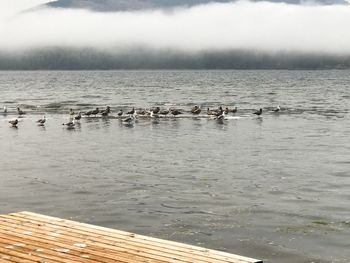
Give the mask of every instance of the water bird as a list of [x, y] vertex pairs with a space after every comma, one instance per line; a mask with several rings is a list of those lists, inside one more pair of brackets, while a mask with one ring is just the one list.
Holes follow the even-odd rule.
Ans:
[[69, 115], [73, 116], [75, 113], [73, 109], [71, 108], [69, 112]]
[[160, 111], [160, 107], [157, 107], [153, 109], [152, 110], [154, 114], [158, 114]]
[[78, 112], [78, 115], [75, 116], [74, 119], [75, 120], [79, 121], [82, 117], [81, 112]]
[[134, 106], [131, 111], [127, 112], [127, 114], [132, 115], [136, 112], [135, 111]]
[[207, 109], [207, 115], [212, 115], [215, 113], [213, 111], [209, 109], [209, 106]]
[[280, 111], [281, 109], [279, 104], [274, 110], [273, 108], [273, 112], [277, 112], [276, 113]]
[[220, 106], [217, 111], [213, 114], [214, 116], [215, 114], [216, 118], [224, 114], [222, 113], [224, 112], [221, 106]]
[[139, 109], [141, 110], [137, 111], [137, 114], [142, 115], [148, 114], [146, 113], [148, 112], [144, 109]]
[[197, 115], [201, 113], [201, 108], [199, 106], [195, 105], [191, 110], [192, 115], [193, 114], [197, 114]]
[[123, 110], [121, 108], [117, 114], [119, 117], [123, 115]]
[[75, 126], [75, 120], [72, 120], [66, 123], [64, 123], [61, 125], [67, 126], [68, 130], [70, 128], [74, 128]]
[[109, 112], [110, 114], [110, 106], [107, 106], [106, 109], [101, 112], [101, 115], [105, 117], [108, 116]]
[[91, 110], [84, 113], [84, 115], [88, 116], [92, 115], [96, 115], [95, 116], [100, 112], [98, 106], [95, 110]]
[[16, 120], [10, 120], [9, 122], [12, 126], [13, 127], [17, 127], [18, 121], [18, 119], [14, 119]]
[[225, 114], [228, 114], [229, 112], [229, 110], [227, 106], [224, 111]]
[[46, 118], [44, 114], [43, 118], [36, 121], [38, 124], [38, 125], [43, 126], [45, 124], [46, 120]]
[[123, 123], [129, 125], [133, 124], [134, 119], [133, 115], [128, 115], [130, 116], [122, 120]]
[[91, 111], [91, 114], [96, 116], [100, 111], [98, 107], [96, 109]]
[[170, 110], [171, 109], [166, 109], [168, 110], [162, 110], [158, 113], [165, 116], [169, 114]]
[[224, 120], [226, 116], [226, 112], [224, 111], [222, 111], [221, 114], [217, 113], [216, 117], [213, 119], [220, 120]]
[[230, 111], [233, 113], [237, 113], [238, 109], [237, 107], [234, 108]]
[[25, 112], [18, 107], [17, 106], [17, 111], [20, 117], [21, 116], [25, 114]]
[[261, 108], [257, 111], [256, 111], [252, 113], [258, 116], [260, 116], [262, 113], [262, 108]]
[[7, 109], [5, 105], [3, 108], [3, 114], [7, 114]]
[[180, 110], [174, 109], [173, 109], [170, 111], [173, 116], [174, 117], [178, 115], [183, 114]]
[[154, 114], [154, 111], [151, 111], [150, 113], [150, 117], [153, 118], [159, 118], [159, 115], [158, 114]]

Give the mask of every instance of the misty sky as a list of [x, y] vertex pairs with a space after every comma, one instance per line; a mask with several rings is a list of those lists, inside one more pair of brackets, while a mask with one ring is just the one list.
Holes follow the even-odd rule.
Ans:
[[97, 13], [85, 10], [38, 8], [33, 8], [47, 1], [41, 0], [0, 0], [0, 51], [20, 52], [39, 48], [54, 47], [95, 48], [101, 50], [113, 52], [134, 47], [145, 47], [155, 49], [171, 49], [194, 53], [207, 50], [234, 50], [241, 49], [269, 52], [292, 51], [350, 55], [350, 6], [344, 5], [293, 5], [281, 3], [271, 3], [263, 2], [255, 3], [244, 1], [232, 3], [203, 5], [185, 9], [181, 8], [170, 11], [162, 11], [158, 10], [131, 12]]

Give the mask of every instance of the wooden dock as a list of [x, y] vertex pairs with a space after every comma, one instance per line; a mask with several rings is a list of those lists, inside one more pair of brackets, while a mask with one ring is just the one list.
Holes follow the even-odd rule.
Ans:
[[0, 215], [0, 262], [9, 263], [76, 263], [80, 262], [93, 263], [99, 262], [108, 263], [262, 263], [262, 261], [227, 253], [160, 239], [144, 236], [122, 231], [56, 218], [28, 212], [20, 212], [6, 215]]

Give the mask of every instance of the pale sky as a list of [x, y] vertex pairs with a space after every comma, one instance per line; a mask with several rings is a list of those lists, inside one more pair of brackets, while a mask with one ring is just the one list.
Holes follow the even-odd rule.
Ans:
[[44, 3], [50, 2], [50, 0], [0, 0], [0, 11], [1, 9], [0, 15], [6, 18], [7, 18], [14, 15], [19, 12], [32, 8]]

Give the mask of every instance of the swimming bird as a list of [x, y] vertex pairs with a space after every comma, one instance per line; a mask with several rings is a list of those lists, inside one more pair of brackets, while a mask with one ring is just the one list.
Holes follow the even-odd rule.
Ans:
[[132, 115], [136, 112], [135, 111], [134, 106], [131, 111], [127, 112], [127, 114]]
[[137, 111], [137, 114], [142, 115], [144, 115], [148, 112], [144, 109], [139, 109], [141, 110]]
[[46, 118], [44, 114], [43, 118], [36, 121], [38, 124], [38, 125], [43, 126], [45, 124], [46, 120]]
[[118, 116], [122, 116], [123, 114], [123, 110], [121, 108], [120, 110], [117, 114]]
[[20, 116], [25, 114], [25, 112], [18, 107], [17, 106], [17, 111]]
[[110, 113], [110, 108], [108, 105], [105, 110], [101, 111], [101, 115], [105, 117], [109, 115], [108, 114]]
[[277, 112], [276, 113], [280, 111], [281, 109], [279, 104], [274, 110], [273, 108], [273, 112]]
[[238, 110], [238, 108], [236, 107], [230, 111], [233, 113], [236, 113]]
[[154, 114], [154, 113], [152, 110], [150, 113], [150, 117], [153, 118], [159, 118], [159, 115], [158, 114]]
[[220, 106], [216, 112], [217, 113], [212, 114], [216, 116], [216, 118], [222, 115], [223, 115], [224, 112], [221, 106]]
[[12, 126], [13, 127], [17, 127], [18, 121], [18, 119], [14, 119], [16, 120], [10, 120], [9, 122]]
[[82, 117], [81, 112], [78, 112], [78, 115], [74, 117], [74, 121], [75, 120], [79, 121]]
[[91, 111], [91, 114], [96, 116], [100, 111], [98, 107], [96, 109]]
[[122, 120], [123, 123], [130, 125], [133, 123], [134, 119], [133, 115], [128, 115], [130, 116]]
[[67, 126], [68, 130], [70, 128], [74, 128], [75, 126], [75, 120], [72, 120], [66, 123], [61, 124]]
[[229, 112], [229, 110], [227, 106], [224, 111], [225, 114], [228, 114]]
[[226, 112], [224, 111], [222, 111], [221, 114], [217, 113], [216, 117], [213, 119], [220, 120], [224, 120], [226, 116]]
[[207, 111], [207, 115], [213, 115], [214, 114], [213, 111], [210, 110], [208, 106]]
[[154, 114], [158, 114], [160, 111], [160, 107], [156, 107], [150, 110], [153, 111]]
[[258, 116], [260, 116], [262, 113], [262, 108], [261, 108], [257, 111], [256, 111], [252, 113]]
[[168, 110], [162, 110], [158, 113], [165, 116], [169, 114], [170, 110], [171, 109], [166, 109]]
[[193, 114], [197, 114], [197, 115], [201, 113], [201, 108], [199, 106], [195, 105], [191, 110], [192, 115]]
[[3, 114], [7, 114], [7, 109], [5, 105], [3, 108]]
[[71, 107], [69, 114], [69, 115], [73, 116], [75, 113], [73, 109]]
[[184, 114], [179, 110], [175, 109], [173, 109], [170, 111], [173, 116], [174, 117], [180, 114]]

